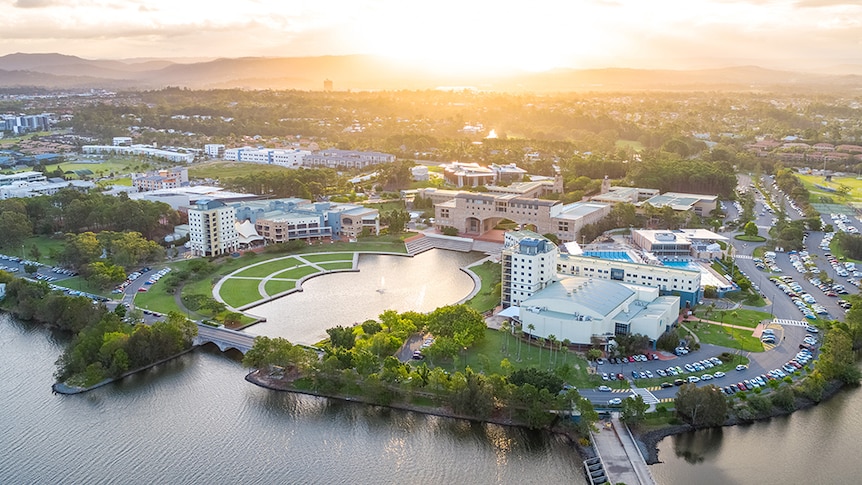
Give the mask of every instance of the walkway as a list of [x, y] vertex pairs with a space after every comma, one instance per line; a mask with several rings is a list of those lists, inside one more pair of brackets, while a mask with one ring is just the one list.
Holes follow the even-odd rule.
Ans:
[[646, 463], [627, 427], [619, 421], [618, 413], [613, 413], [611, 420], [598, 423], [599, 430], [591, 433], [591, 438], [597, 453], [603, 463], [610, 483], [625, 483], [629, 485], [655, 485], [656, 483], [650, 473]]

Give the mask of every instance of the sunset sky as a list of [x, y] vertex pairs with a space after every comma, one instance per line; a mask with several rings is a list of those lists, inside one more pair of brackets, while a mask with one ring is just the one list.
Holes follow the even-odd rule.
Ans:
[[476, 0], [312, 0], [237, 0], [229, 3], [216, 0], [0, 0], [2, 19], [0, 55], [18, 52], [56, 52], [89, 58], [184, 57], [300, 56], [374, 54], [451, 70], [506, 68], [539, 70], [556, 67], [709, 67], [750, 64], [778, 67], [806, 65], [819, 67], [862, 62], [862, 1], [821, 0], [536, 0], [516, 2]]

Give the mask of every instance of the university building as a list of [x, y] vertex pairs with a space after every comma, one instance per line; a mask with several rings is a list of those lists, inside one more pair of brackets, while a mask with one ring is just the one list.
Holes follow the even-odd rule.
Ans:
[[[585, 270], [583, 276], [556, 270], [571, 264], [553, 243], [540, 235], [529, 231], [507, 232], [505, 245], [501, 255], [502, 269], [502, 303], [505, 308], [500, 315], [509, 317], [519, 322], [523, 331], [536, 337], [547, 338], [552, 336], [558, 341], [569, 340], [572, 344], [590, 345], [598, 341], [605, 344], [615, 335], [642, 334], [654, 341], [676, 323], [680, 306], [680, 297], [661, 289], [654, 280], [640, 279], [633, 268], [620, 267], [609, 268], [606, 278], [597, 277], [605, 272]], [[577, 273], [581, 272], [582, 266], [577, 266]]]

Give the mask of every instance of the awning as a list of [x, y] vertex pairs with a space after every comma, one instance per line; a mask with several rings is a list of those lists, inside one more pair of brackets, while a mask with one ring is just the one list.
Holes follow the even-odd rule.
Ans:
[[508, 318], [515, 317], [519, 315], [520, 307], [516, 306], [511, 306], [499, 312], [496, 316], [504, 317]]

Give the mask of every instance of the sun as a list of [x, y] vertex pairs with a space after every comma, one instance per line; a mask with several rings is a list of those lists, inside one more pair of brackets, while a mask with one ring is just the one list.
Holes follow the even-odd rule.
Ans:
[[395, 6], [375, 12], [374, 21], [355, 26], [352, 38], [356, 38], [362, 51], [405, 62], [420, 64], [442, 73], [490, 73], [512, 69], [538, 71], [577, 64], [579, 57], [589, 55], [594, 44], [588, 41], [594, 34], [587, 25], [571, 26], [564, 19], [546, 18], [536, 19], [531, 11], [515, 11], [502, 7], [489, 9], [466, 2], [456, 8], [430, 8], [418, 13], [406, 9], [415, 8], [414, 2], [403, 2], [404, 7]]

